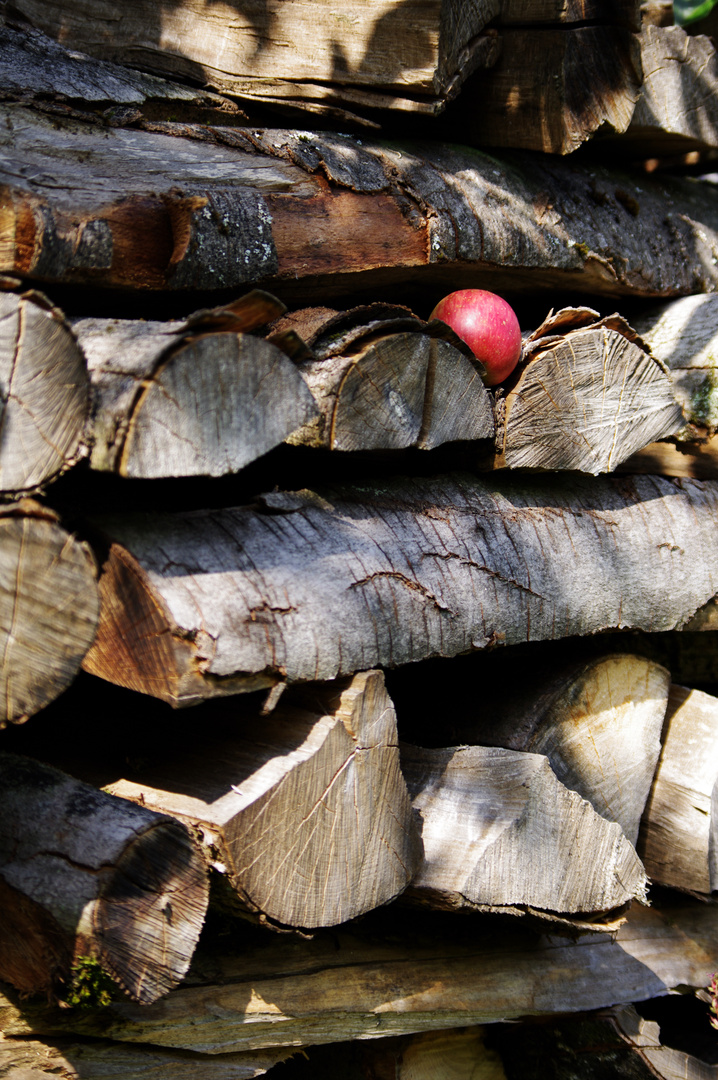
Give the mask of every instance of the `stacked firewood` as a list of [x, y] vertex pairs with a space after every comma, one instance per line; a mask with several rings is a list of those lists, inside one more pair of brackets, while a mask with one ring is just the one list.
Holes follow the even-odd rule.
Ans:
[[[0, 189], [0, 897], [0, 1076], [88, 1078], [318, 1076], [486, 1078], [714, 1075], [670, 1030], [656, 1000], [688, 994], [709, 1033], [707, 985], [718, 966], [718, 572], [718, 296], [718, 212], [710, 162], [718, 147], [715, 48], [672, 24], [665, 4], [575, 2], [370, 4], [342, 17], [328, 4], [246, 4], [238, 15], [176, 3], [161, 14], [68, 0], [16, 0], [3, 17]], [[510, 296], [525, 328], [520, 364], [503, 385], [486, 387], [480, 362], [453, 329], [429, 314], [444, 292], [474, 285]]]

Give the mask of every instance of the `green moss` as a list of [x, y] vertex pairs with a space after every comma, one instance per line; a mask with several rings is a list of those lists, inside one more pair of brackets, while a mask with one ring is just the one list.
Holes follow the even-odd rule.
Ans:
[[72, 979], [65, 1000], [67, 1005], [80, 1008], [90, 1008], [109, 1005], [112, 1001], [115, 985], [96, 959], [85, 956], [79, 956], [72, 967]]
[[707, 427], [718, 427], [718, 373], [714, 370], [708, 370], [703, 380], [694, 392], [691, 402], [693, 417], [696, 422]]
[[588, 258], [590, 254], [590, 250], [588, 246], [585, 242], [579, 242], [574, 245], [576, 250], [580, 253], [584, 260]]

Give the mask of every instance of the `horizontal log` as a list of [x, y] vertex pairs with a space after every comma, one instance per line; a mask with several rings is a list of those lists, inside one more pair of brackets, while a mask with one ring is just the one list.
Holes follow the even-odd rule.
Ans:
[[431, 927], [425, 934], [407, 933], [407, 917], [403, 913], [399, 933], [395, 924], [390, 941], [375, 934], [366, 939], [339, 928], [306, 942], [271, 937], [248, 952], [239, 941], [236, 953], [226, 937], [201, 961], [196, 961], [194, 978], [151, 1007], [118, 1001], [102, 1009], [60, 1010], [18, 1001], [12, 994], [0, 995], [0, 1019], [6, 1037], [83, 1033], [127, 1042], [183, 1048], [214, 1055], [262, 1048], [297, 1046], [443, 1029], [519, 1018], [581, 1011], [663, 995], [675, 989], [704, 988], [718, 964], [718, 929], [713, 906], [687, 901], [663, 914], [656, 908], [635, 907], [615, 936], [589, 933], [576, 937], [508, 929], [493, 917], [483, 917], [468, 937], [464, 926], [452, 938]]
[[53, 768], [17, 754], [0, 754], [0, 887], [4, 920], [0, 934], [0, 972], [23, 993], [67, 997], [74, 964], [93, 960], [137, 1002], [151, 1003], [177, 985], [185, 974], [200, 933], [208, 900], [206, 867], [188, 829], [172, 819], [97, 790]]
[[[546, 655], [536, 671], [517, 658], [516, 665], [522, 672], [521, 681], [511, 685], [504, 676], [485, 688], [478, 700], [471, 680], [457, 678], [452, 738], [470, 743], [547, 756], [558, 780], [590, 802], [596, 811], [609, 821], [617, 822], [630, 842], [636, 844], [641, 819], [661, 752], [661, 733], [668, 703], [670, 673], [653, 660], [625, 653], [603, 655], [568, 664], [557, 648], [553, 661]], [[503, 657], [508, 669], [509, 655]]]
[[33, 491], [54, 478], [80, 456], [84, 428], [89, 408], [89, 387], [85, 359], [62, 313], [39, 293], [29, 292], [21, 295], [0, 291], [0, 392], [1, 398], [0, 427], [0, 492], [13, 494]]
[[120, 515], [99, 521], [108, 548], [100, 583], [102, 614], [97, 638], [84, 663], [86, 670], [121, 685], [152, 694], [176, 705], [283, 682], [331, 679], [373, 666], [394, 666], [433, 656], [451, 656], [492, 645], [544, 640], [614, 629], [668, 630], [679, 628], [718, 592], [716, 575], [718, 490], [710, 483], [669, 481], [662, 478], [534, 480], [495, 474], [489, 482], [462, 475], [386, 482], [314, 492], [266, 494], [252, 507], [185, 514]]
[[705, 894], [718, 890], [718, 807], [716, 797], [718, 790], [718, 698], [703, 692], [673, 685], [669, 700], [660, 759], [644, 814], [638, 843], [651, 878], [661, 884]]
[[587, 801], [558, 781], [546, 756], [498, 748], [467, 746], [432, 750], [406, 745], [402, 746], [402, 768], [415, 809], [421, 814], [424, 857], [408, 893], [422, 904], [451, 910], [463, 908], [518, 913], [541, 911], [554, 915], [581, 915], [584, 924], [598, 923], [613, 909], [623, 907], [635, 898], [645, 900], [647, 880], [642, 864], [619, 825], [600, 816]]
[[256, 1051], [245, 1054], [223, 1054], [220, 1058], [186, 1052], [139, 1046], [135, 1047], [96, 1039], [80, 1041], [61, 1040], [45, 1041], [26, 1039], [8, 1039], [0, 1036], [0, 1075], [17, 1080], [41, 1080], [44, 1076], [58, 1080], [177, 1080], [250, 1080], [265, 1073], [290, 1055], [285, 1051]]
[[705, 440], [679, 441], [669, 441], [652, 443], [631, 455], [626, 461], [617, 467], [617, 472], [635, 474], [639, 473], [708, 480], [718, 479], [718, 439], [713, 436]]
[[[672, 179], [668, 187], [654, 178], [515, 153], [502, 159], [442, 144], [380, 146], [346, 136], [169, 125], [164, 129], [204, 140], [70, 122], [7, 105], [0, 109], [0, 144], [7, 158], [1, 170], [0, 270], [42, 280], [83, 282], [143, 289], [232, 288], [249, 281], [316, 301], [356, 290], [422, 283], [438, 290], [483, 285], [495, 291], [572, 289], [597, 295], [669, 296], [714, 290], [718, 281], [718, 212], [711, 183]], [[646, 259], [645, 236], [651, 236], [651, 260]], [[53, 159], [53, 178], [46, 173], [47, 159]]]
[[75, 678], [82, 660], [93, 641], [98, 626], [99, 606], [96, 563], [89, 547], [64, 529], [55, 513], [27, 499], [0, 508], [0, 653], [4, 659], [0, 671], [0, 728], [11, 722], [22, 722], [57, 698]]
[[427, 324], [416, 318], [410, 311], [377, 303], [342, 314], [319, 308], [290, 313], [278, 322], [271, 338], [289, 349], [302, 332], [304, 348], [297, 357], [299, 369], [318, 405], [320, 415], [294, 432], [287, 441], [296, 445], [318, 446], [336, 450], [397, 449], [412, 447], [428, 450], [449, 441], [493, 438], [495, 427], [492, 401], [481, 379], [482, 368], [466, 345], [446, 325], [435, 320]]
[[73, 327], [87, 358], [92, 388], [92, 412], [88, 435], [91, 468], [134, 478], [147, 478], [198, 475], [219, 476], [235, 472], [271, 449], [317, 413], [313, 399], [297, 369], [277, 347], [250, 334], [252, 309], [259, 306], [259, 324], [273, 320], [283, 307], [266, 294], [264, 299], [255, 291], [233, 305], [180, 324], [111, 319], [81, 319]]
[[675, 399], [673, 385], [664, 364], [654, 359], [629, 325], [618, 315], [599, 320], [598, 313], [588, 308], [568, 308], [552, 314], [525, 341], [521, 367], [508, 385], [497, 444], [501, 450], [496, 464], [517, 468], [571, 469], [593, 473], [608, 472], [654, 440], [678, 433], [684, 426], [683, 414]]
[[224, 872], [246, 905], [284, 924], [303, 927], [329, 926], [344, 922], [394, 898], [407, 886], [421, 858], [421, 841], [399, 765], [395, 712], [380, 672], [369, 672], [342, 684], [308, 688], [302, 707], [281, 702], [270, 716], [245, 715], [231, 707], [236, 733], [220, 739], [208, 737], [188, 753], [168, 751], [160, 767], [143, 767], [138, 779], [113, 781], [105, 790], [186, 822], [199, 832], [209, 861]]

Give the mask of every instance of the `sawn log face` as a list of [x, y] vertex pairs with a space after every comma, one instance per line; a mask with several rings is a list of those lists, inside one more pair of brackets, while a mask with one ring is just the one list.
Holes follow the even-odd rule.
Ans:
[[97, 524], [113, 543], [103, 569], [101, 628], [84, 667], [105, 678], [178, 704], [282, 681], [329, 679], [373, 666], [401, 664], [433, 656], [450, 656], [499, 643], [507, 644], [630, 628], [655, 631], [679, 628], [718, 591], [716, 572], [718, 489], [714, 484], [656, 478], [543, 480], [509, 477], [482, 482], [467, 475], [417, 480], [395, 480], [313, 492], [266, 494], [252, 507], [183, 514], [155, 514], [106, 518]]

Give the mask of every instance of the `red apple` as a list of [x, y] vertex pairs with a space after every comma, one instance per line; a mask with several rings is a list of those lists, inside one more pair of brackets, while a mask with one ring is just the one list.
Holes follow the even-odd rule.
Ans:
[[443, 298], [435, 307], [430, 317], [442, 320], [466, 343], [486, 369], [485, 384], [492, 387], [508, 377], [520, 360], [522, 348], [521, 333], [516, 314], [507, 302], [493, 292], [477, 289], [467, 289], [454, 292]]

